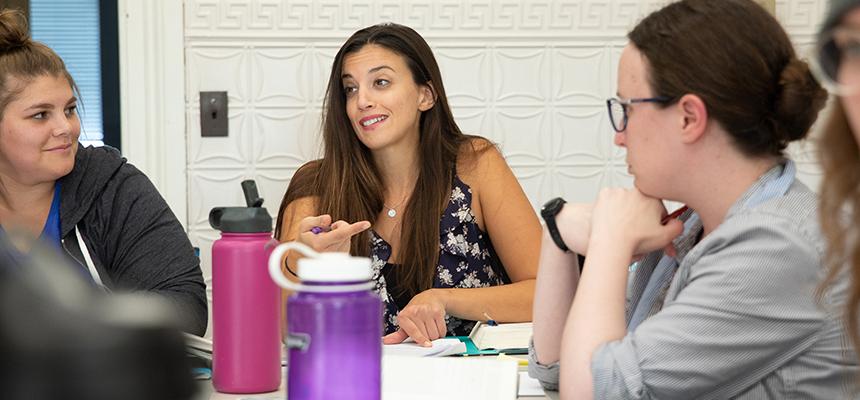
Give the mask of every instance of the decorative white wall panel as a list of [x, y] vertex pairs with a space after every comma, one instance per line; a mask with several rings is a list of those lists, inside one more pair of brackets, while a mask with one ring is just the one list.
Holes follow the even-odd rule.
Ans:
[[[207, 214], [212, 206], [239, 205], [242, 201], [239, 181], [249, 178], [256, 179], [270, 212], [275, 213], [293, 172], [305, 162], [318, 157], [321, 106], [332, 60], [341, 43], [357, 29], [387, 20], [413, 26], [430, 43], [440, 64], [448, 96], [458, 122], [465, 132], [483, 135], [498, 143], [535, 207], [558, 194], [572, 201], [591, 201], [602, 186], [630, 185], [623, 150], [612, 145], [613, 133], [606, 116], [604, 100], [615, 92], [616, 65], [628, 30], [648, 12], [661, 6], [665, 1], [616, 0], [481, 0], [398, 1], [296, 0], [185, 0], [185, 31], [188, 218], [186, 224], [194, 244], [201, 247], [205, 275], [210, 277], [209, 260], [211, 242], [219, 235], [208, 227]], [[823, 0], [777, 0], [776, 13], [801, 51], [808, 51], [827, 2]], [[230, 132], [227, 138], [200, 138], [198, 91], [229, 91]], [[802, 178], [816, 186], [819, 178], [811, 145], [792, 147], [800, 162]]]

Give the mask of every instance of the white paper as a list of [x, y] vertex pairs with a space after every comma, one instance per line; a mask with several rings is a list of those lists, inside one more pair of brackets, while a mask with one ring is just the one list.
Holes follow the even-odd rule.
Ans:
[[538, 380], [530, 377], [527, 371], [519, 371], [519, 378], [518, 397], [544, 397], [545, 393], [541, 385]]
[[438, 357], [464, 353], [467, 347], [459, 339], [451, 338], [442, 338], [431, 341], [432, 347], [423, 347], [410, 340], [403, 343], [391, 345], [383, 345], [383, 355], [400, 356], [425, 357]]
[[409, 357], [384, 355], [383, 360], [382, 400], [515, 400], [517, 393], [517, 362], [512, 360], [502, 360], [492, 357]]
[[185, 340], [187, 346], [210, 353], [212, 353], [213, 349], [213, 345], [212, 341], [201, 337], [183, 332], [183, 336]]

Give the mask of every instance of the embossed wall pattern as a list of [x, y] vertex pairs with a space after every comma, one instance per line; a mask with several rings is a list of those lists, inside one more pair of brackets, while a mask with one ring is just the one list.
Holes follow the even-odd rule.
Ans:
[[[357, 29], [388, 20], [412, 26], [429, 41], [441, 66], [445, 86], [458, 123], [465, 132], [486, 136], [498, 143], [535, 208], [545, 200], [560, 195], [572, 201], [591, 200], [602, 186], [630, 184], [623, 151], [612, 144], [613, 132], [607, 120], [604, 100], [615, 92], [616, 64], [628, 30], [641, 18], [667, 1], [611, 0], [511, 0], [367, 1], [321, 0], [185, 0], [186, 104], [188, 147], [188, 231], [195, 245], [200, 246], [205, 276], [210, 277], [209, 260], [211, 242], [218, 236], [207, 224], [208, 211], [212, 206], [241, 204], [240, 180], [255, 177], [271, 213], [275, 213], [292, 174], [305, 162], [318, 156], [321, 106], [333, 56], [345, 39]], [[827, 2], [823, 0], [777, 0], [776, 13], [802, 54], [808, 51]], [[230, 106], [229, 136], [225, 138], [200, 138], [198, 91], [228, 90]], [[819, 178], [811, 144], [802, 144], [792, 148], [803, 179], [815, 187]]]

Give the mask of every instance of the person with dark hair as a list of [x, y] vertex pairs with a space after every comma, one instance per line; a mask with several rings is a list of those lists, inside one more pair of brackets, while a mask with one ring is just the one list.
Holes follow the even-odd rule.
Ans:
[[[650, 14], [631, 31], [618, 65], [617, 97], [606, 101], [617, 145], [626, 149], [629, 172], [634, 176], [634, 189], [602, 189], [594, 205], [566, 205], [561, 201], [550, 202], [542, 213], [547, 222], [536, 291], [530, 373], [548, 387], [559, 387], [562, 399], [682, 399], [843, 398], [858, 370], [856, 357], [845, 346], [847, 335], [837, 313], [846, 301], [846, 285], [838, 283], [816, 297], [816, 290], [827, 269], [822, 266], [824, 239], [817, 225], [817, 196], [796, 178], [796, 165], [783, 154], [788, 143], [804, 138], [827, 97], [805, 63], [797, 58], [790, 40], [773, 16], [752, 0], [681, 0]], [[683, 203], [687, 208], [668, 216], [661, 199]], [[587, 257], [580, 277], [575, 252]]]
[[838, 101], [833, 102], [831, 111], [824, 125], [823, 133], [819, 143], [819, 158], [824, 173], [820, 192], [821, 196], [820, 211], [822, 229], [828, 241], [827, 264], [829, 272], [822, 289], [832, 284], [841, 284], [847, 280], [851, 288], [844, 315], [849, 333], [856, 350], [860, 342], [860, 332], [858, 328], [860, 305], [860, 232], [860, 188], [860, 123], [860, 53], [855, 52], [860, 44], [860, 0], [831, 0], [829, 12], [819, 34], [813, 65], [819, 79], [833, 94], [838, 95]]
[[[409, 337], [422, 344], [447, 335], [467, 335], [476, 320], [493, 319], [499, 322], [530, 321], [541, 226], [519, 183], [495, 146], [481, 137], [464, 135], [456, 124], [448, 104], [439, 67], [428, 44], [414, 29], [389, 22], [355, 31], [335, 56], [326, 93], [322, 130], [324, 154], [322, 159], [309, 162], [296, 171], [280, 206], [275, 235], [282, 241], [299, 241], [319, 251], [337, 251], [371, 257], [375, 286], [384, 303], [384, 343], [398, 343]], [[288, 254], [287, 269], [294, 272], [297, 254]]]
[[76, 86], [62, 59], [50, 48], [30, 38], [24, 18], [20, 12], [5, 10], [0, 13], [0, 216], [0, 235], [12, 230], [18, 253], [28, 254], [33, 241], [39, 238], [53, 244], [79, 267], [83, 277], [111, 291], [145, 291], [170, 301], [183, 330], [200, 336], [205, 332], [207, 323], [207, 306], [204, 283], [198, 259], [181, 225], [147, 177], [121, 157], [117, 150], [109, 147], [81, 147], [78, 141], [81, 129], [77, 111]]

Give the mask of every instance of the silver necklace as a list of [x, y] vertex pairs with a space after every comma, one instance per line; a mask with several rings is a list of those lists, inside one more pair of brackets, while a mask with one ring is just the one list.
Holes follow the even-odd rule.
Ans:
[[382, 203], [383, 206], [388, 209], [388, 216], [389, 218], [393, 218], [397, 216], [397, 207], [400, 207], [401, 203], [402, 205], [405, 200], [406, 202], [406, 198], [404, 196], [403, 200], [399, 200], [401, 201], [393, 206], [395, 207], [389, 207], [388, 204]]
[[396, 208], [403, 204], [408, 196], [403, 198], [400, 202], [393, 206], [389, 206], [383, 202], [384, 207], [388, 209], [387, 213], [388, 217], [393, 218], [397, 215], [397, 213]]
[[[411, 195], [411, 193], [409, 193], [401, 199], [398, 203], [393, 206], [389, 206], [383, 202], [384, 207], [388, 209], [387, 214], [389, 218], [393, 218], [397, 216], [397, 212], [396, 208], [403, 204]], [[415, 182], [413, 182], [413, 190], [414, 192], [414, 188]]]

